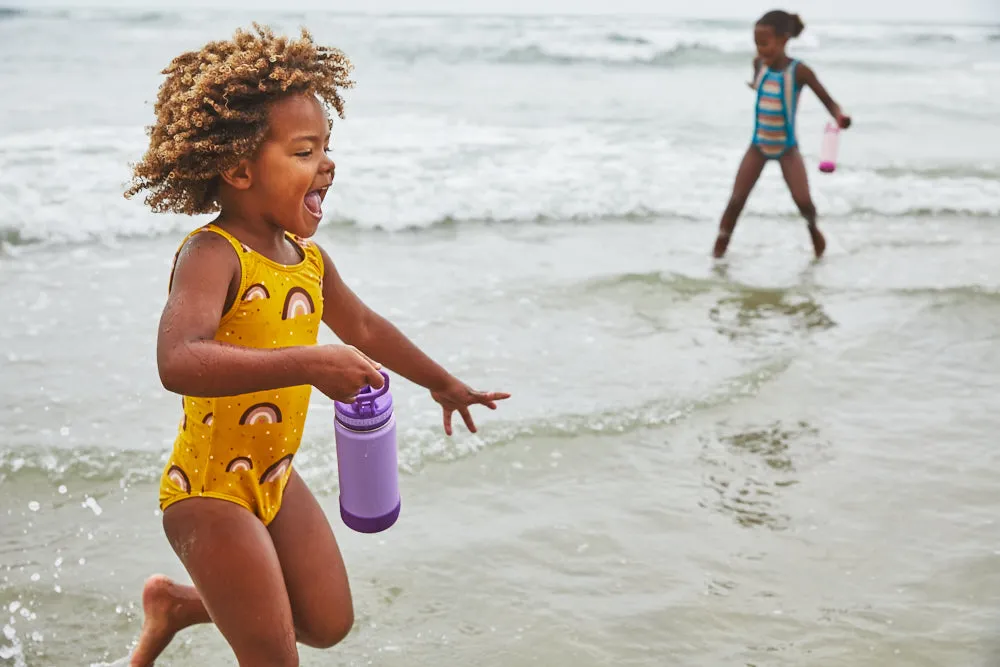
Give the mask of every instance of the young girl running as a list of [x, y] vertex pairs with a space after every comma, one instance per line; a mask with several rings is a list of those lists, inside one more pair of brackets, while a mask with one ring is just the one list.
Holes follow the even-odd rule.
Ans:
[[778, 10], [766, 13], [756, 22], [754, 34], [758, 56], [753, 61], [754, 83], [750, 84], [757, 94], [755, 109], [755, 126], [751, 143], [737, 172], [733, 192], [722, 217], [713, 253], [717, 259], [724, 256], [738, 218], [767, 161], [777, 160], [795, 203], [806, 220], [816, 257], [821, 257], [825, 250], [826, 242], [816, 223], [816, 211], [811, 199], [805, 167], [796, 138], [795, 124], [798, 99], [803, 86], [810, 86], [841, 128], [849, 128], [851, 120], [834, 101], [810, 68], [800, 61], [788, 58], [785, 51], [788, 40], [801, 34], [804, 25], [799, 16]]
[[[146, 191], [146, 203], [155, 211], [187, 214], [218, 213], [213, 222], [190, 233], [177, 252], [158, 335], [157, 360], [163, 386], [182, 396], [183, 413], [173, 450], [163, 474], [159, 493], [165, 534], [195, 586], [179, 585], [160, 575], [148, 579], [143, 592], [144, 625], [130, 664], [150, 666], [178, 631], [192, 624], [214, 622], [229, 643], [241, 667], [287, 667], [298, 665], [297, 643], [330, 648], [347, 635], [354, 621], [347, 574], [336, 540], [324, 512], [291, 463], [300, 443], [312, 386], [333, 399], [350, 403], [364, 386], [381, 387], [380, 363], [427, 389], [443, 409], [444, 431], [450, 435], [456, 410], [472, 432], [476, 430], [468, 408], [475, 403], [493, 409], [507, 393], [474, 391], [434, 362], [386, 320], [368, 308], [343, 281], [329, 255], [312, 240], [322, 217], [322, 202], [334, 179], [335, 165], [328, 155], [331, 124], [324, 103], [343, 116], [341, 89], [352, 86], [350, 61], [338, 50], [316, 45], [304, 30], [300, 39], [286, 39], [256, 25], [254, 32], [237, 31], [231, 40], [214, 42], [173, 59], [158, 95], [149, 149], [135, 169], [128, 197]], [[320, 322], [327, 324], [345, 345], [316, 345]]]

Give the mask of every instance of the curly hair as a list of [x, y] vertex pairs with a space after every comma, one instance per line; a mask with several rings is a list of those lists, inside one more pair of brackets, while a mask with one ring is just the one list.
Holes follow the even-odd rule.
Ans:
[[280, 98], [297, 94], [313, 94], [344, 118], [344, 102], [339, 91], [355, 84], [349, 77], [354, 65], [340, 49], [315, 45], [309, 32], [303, 28], [299, 39], [291, 40], [255, 23], [252, 31], [238, 29], [231, 40], [210, 42], [199, 51], [188, 52], [176, 57], [162, 73], [167, 77], [160, 87], [155, 105], [156, 123], [146, 130], [151, 142], [141, 161], [133, 166], [133, 177], [124, 197], [129, 198], [147, 190], [145, 202], [153, 211], [186, 214], [211, 213], [220, 210], [216, 200], [219, 175], [255, 153], [266, 135], [269, 105]]

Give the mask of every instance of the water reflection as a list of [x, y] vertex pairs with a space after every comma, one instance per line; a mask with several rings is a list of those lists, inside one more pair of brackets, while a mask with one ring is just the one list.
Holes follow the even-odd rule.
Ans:
[[702, 447], [701, 459], [711, 467], [705, 476], [705, 486], [713, 492], [711, 500], [703, 502], [703, 506], [726, 515], [744, 527], [764, 527], [779, 531], [787, 527], [790, 518], [780, 510], [783, 490], [798, 483], [795, 454], [815, 451], [820, 439], [818, 430], [804, 420], [788, 426], [779, 420], [764, 426], [746, 426], [734, 429], [722, 424], [718, 432], [699, 436]]
[[726, 289], [709, 309], [708, 315], [718, 333], [731, 339], [755, 338], [770, 334], [787, 332], [788, 328], [808, 333], [830, 329], [837, 325], [816, 299], [807, 274], [798, 286], [783, 288], [770, 288], [747, 286], [730, 280], [726, 265], [717, 265], [712, 271], [725, 282]]
[[790, 326], [794, 329], [806, 331], [825, 330], [837, 325], [811, 296], [780, 289], [760, 289], [742, 288], [732, 294], [721, 297], [709, 311], [709, 317], [716, 325], [717, 332], [732, 339], [758, 336]]

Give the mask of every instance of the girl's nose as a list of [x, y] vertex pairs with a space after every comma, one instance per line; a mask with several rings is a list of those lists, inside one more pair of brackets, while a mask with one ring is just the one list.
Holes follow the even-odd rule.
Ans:
[[325, 156], [321, 165], [321, 171], [325, 173], [328, 172], [332, 175], [335, 173], [335, 163], [329, 156]]

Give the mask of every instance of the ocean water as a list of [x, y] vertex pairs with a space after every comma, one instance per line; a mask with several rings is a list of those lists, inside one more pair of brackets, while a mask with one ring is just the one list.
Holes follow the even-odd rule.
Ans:
[[[479, 414], [480, 434], [444, 437], [435, 404], [417, 386], [397, 381], [403, 511], [399, 524], [380, 536], [354, 535], [339, 522], [331, 404], [316, 395], [297, 466], [329, 512], [344, 551], [357, 605], [357, 627], [342, 645], [326, 653], [302, 649], [303, 665], [740, 665], [1000, 665], [1000, 488], [997, 483], [1000, 384], [1000, 25], [812, 24], [793, 46], [855, 120], [832, 176], [814, 168], [826, 114], [811, 92], [803, 95], [797, 130], [830, 249], [822, 262], [811, 261], [807, 235], [776, 168], [769, 168], [755, 190], [724, 263], [709, 259], [716, 226], [752, 128], [750, 24], [647, 17], [415, 16], [0, 10], [0, 664], [16, 667], [113, 665], [127, 655], [141, 624], [140, 585], [152, 571], [186, 578], [160, 531], [155, 486], [177, 425], [177, 401], [158, 384], [153, 349], [172, 254], [185, 233], [205, 220], [155, 215], [121, 197], [130, 162], [141, 156], [160, 71], [173, 56], [257, 20], [291, 32], [303, 24], [353, 57], [358, 87], [348, 93], [348, 117], [333, 127], [337, 178], [318, 237], [354, 289], [454, 372], [475, 386], [514, 393], [497, 413]], [[209, 625], [182, 632], [158, 665], [235, 664], [221, 636]]]

